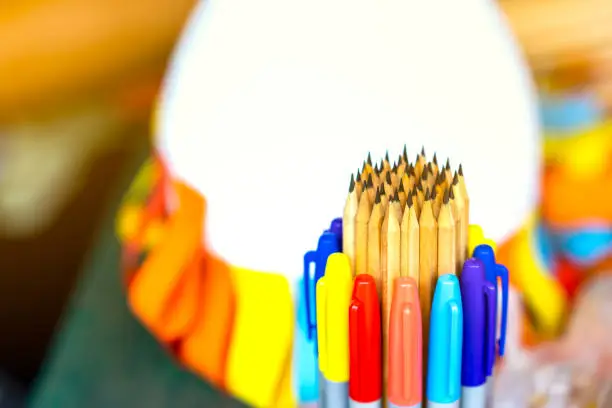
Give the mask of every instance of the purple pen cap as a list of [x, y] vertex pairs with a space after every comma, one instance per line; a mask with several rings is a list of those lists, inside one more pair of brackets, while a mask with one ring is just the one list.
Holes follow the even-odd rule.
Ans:
[[463, 332], [462, 366], [461, 379], [462, 386], [471, 387], [476, 387], [485, 383], [489, 366], [493, 366], [495, 355], [495, 308], [495, 294], [493, 285], [486, 280], [485, 266], [481, 260], [474, 258], [470, 258], [464, 263], [461, 280], [461, 293], [463, 304], [464, 327]]

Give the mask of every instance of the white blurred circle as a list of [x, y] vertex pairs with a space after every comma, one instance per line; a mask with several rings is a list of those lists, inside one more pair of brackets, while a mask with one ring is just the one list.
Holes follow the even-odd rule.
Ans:
[[471, 222], [480, 224], [488, 236], [499, 242], [523, 224], [537, 197], [538, 129], [532, 85], [526, 67], [494, 3], [480, 0], [419, 2], [403, 0], [366, 1], [362, 0], [209, 0], [198, 5], [181, 40], [166, 79], [157, 123], [159, 148], [165, 154], [172, 173], [193, 186], [207, 198], [206, 240], [209, 247], [234, 265], [292, 276], [302, 273], [302, 254], [316, 246], [317, 238], [333, 218], [341, 216], [350, 177], [370, 151], [374, 159], [380, 159], [388, 147], [391, 158], [397, 157], [406, 142], [412, 160], [423, 144], [430, 157], [435, 151], [442, 162], [449, 156], [454, 167], [462, 162], [471, 199]]

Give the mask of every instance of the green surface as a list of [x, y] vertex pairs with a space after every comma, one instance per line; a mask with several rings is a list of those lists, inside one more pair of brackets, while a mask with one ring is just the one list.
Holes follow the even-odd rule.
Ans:
[[115, 197], [115, 202], [102, 228], [98, 242], [85, 269], [68, 311], [30, 399], [29, 408], [124, 408], [243, 407], [179, 366], [172, 357], [133, 317], [127, 307], [119, 270], [120, 248], [114, 234], [114, 218], [122, 192], [126, 189], [146, 155], [143, 151], [130, 167]]

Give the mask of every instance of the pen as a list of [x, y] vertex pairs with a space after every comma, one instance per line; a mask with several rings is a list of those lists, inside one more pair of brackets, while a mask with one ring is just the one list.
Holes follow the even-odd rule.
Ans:
[[341, 253], [334, 253], [328, 258], [324, 276], [317, 282], [317, 294], [316, 298], [317, 306], [319, 358], [319, 367], [324, 379], [324, 394], [319, 396], [326, 408], [348, 408], [349, 354], [349, 320], [347, 316], [351, 302], [352, 276], [348, 257]]
[[[497, 316], [498, 290], [498, 277], [502, 282], [502, 296], [507, 299], [502, 303], [502, 311], [501, 331], [505, 338], [506, 332], [507, 318], [508, 276], [506, 268], [498, 268], [495, 259], [495, 255], [491, 246], [482, 244], [477, 246], [474, 250], [474, 257], [482, 261], [485, 267], [485, 276], [487, 281], [493, 284], [495, 291], [495, 297], [493, 317], [497, 329]], [[496, 353], [496, 330], [487, 333], [487, 339], [486, 343], [487, 353], [493, 356], [491, 360], [487, 362], [486, 373], [487, 379], [486, 381], [487, 393], [491, 399], [493, 390], [492, 379]], [[505, 339], [500, 339], [500, 344], [505, 344]], [[503, 310], [504, 305], [507, 310]]]
[[[500, 329], [499, 350], [499, 355], [503, 357], [505, 350], [505, 344], [507, 328], [507, 316], [509, 281], [508, 270], [502, 265], [496, 263], [494, 249], [489, 245], [477, 245], [474, 251], [474, 257], [480, 259], [485, 266], [485, 274], [487, 281], [491, 282], [495, 289], [496, 298], [501, 297], [502, 303], [501, 322], [497, 322], [497, 299], [496, 302], [496, 328], [498, 325]], [[498, 294], [498, 280], [502, 282], [502, 292]]]
[[[314, 341], [317, 337], [316, 330], [316, 302], [315, 298], [316, 292], [316, 285], [320, 278], [324, 276], [327, 259], [333, 253], [340, 252], [337, 235], [330, 231], [326, 231], [320, 236], [316, 250], [305, 253], [304, 258], [303, 282], [306, 304], [306, 318], [309, 329], [308, 338]], [[310, 266], [314, 263], [314, 276], [311, 276]]]
[[487, 339], [491, 339], [486, 333], [495, 333], [494, 307], [495, 295], [493, 284], [487, 281], [485, 275], [485, 267], [481, 260], [474, 258], [465, 261], [462, 271], [461, 285], [461, 292], [463, 307], [463, 344], [461, 378], [462, 389], [461, 402], [461, 408], [485, 408], [487, 401], [486, 378], [486, 370], [494, 356], [486, 346]]
[[429, 355], [427, 379], [427, 408], [458, 408], [461, 389], [461, 372], [463, 317], [462, 305], [459, 281], [455, 275], [449, 274], [439, 276], [434, 294], [431, 310]]
[[391, 303], [389, 329], [389, 344], [388, 367], [389, 371], [387, 395], [390, 408], [420, 408], [422, 400], [422, 325], [418, 287], [416, 281], [410, 277], [401, 277], [396, 279], [394, 286], [394, 292]]
[[380, 408], [382, 396], [381, 317], [380, 307], [376, 285], [374, 279], [371, 275], [363, 274], [355, 278], [351, 304], [349, 311], [349, 344], [350, 366], [349, 393], [351, 408]]
[[336, 218], [331, 222], [329, 230], [327, 231], [334, 233], [336, 236], [338, 240], [338, 245], [339, 251], [337, 252], [342, 252], [343, 232], [343, 219], [341, 218]]
[[295, 373], [294, 378], [297, 397], [299, 404], [316, 403], [319, 393], [318, 386], [318, 365], [316, 360], [315, 347], [313, 343], [308, 338], [308, 333], [309, 329], [306, 319], [306, 303], [304, 297], [304, 293], [300, 290], [303, 284], [302, 279], [299, 279], [296, 300], [297, 305], [296, 310], [297, 317], [296, 332], [294, 342], [294, 359], [295, 363], [294, 367]]

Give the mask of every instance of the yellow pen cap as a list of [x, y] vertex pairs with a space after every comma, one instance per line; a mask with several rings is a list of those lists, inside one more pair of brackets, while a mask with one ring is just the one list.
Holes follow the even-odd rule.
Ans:
[[[321, 314], [320, 307], [323, 311], [322, 320], [318, 320], [319, 340], [319, 358], [325, 360], [320, 366], [325, 378], [334, 382], [347, 382], [349, 378], [349, 333], [348, 314], [351, 300], [352, 284], [352, 276], [349, 259], [344, 253], [334, 253], [328, 258], [324, 277], [320, 279], [317, 285], [317, 319]], [[319, 299], [319, 294], [323, 295], [324, 299]]]
[[484, 233], [482, 229], [479, 225], [471, 224], [468, 231], [468, 257], [472, 257], [474, 250], [477, 246], [485, 243]]

